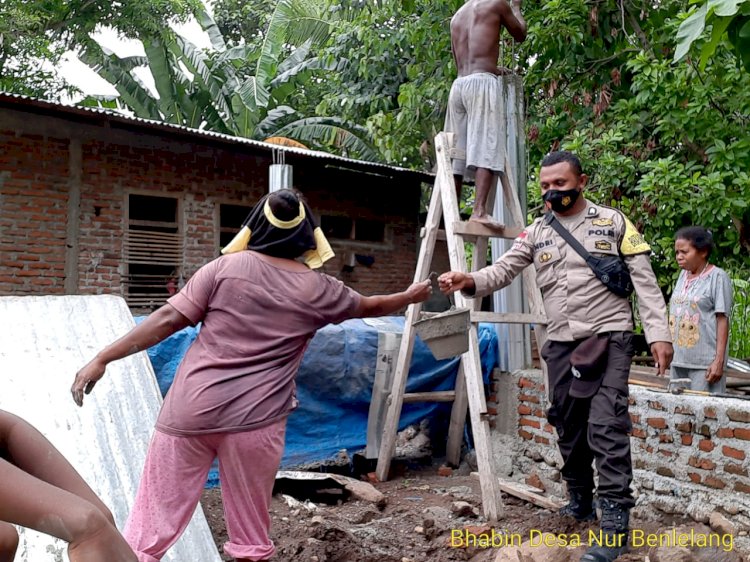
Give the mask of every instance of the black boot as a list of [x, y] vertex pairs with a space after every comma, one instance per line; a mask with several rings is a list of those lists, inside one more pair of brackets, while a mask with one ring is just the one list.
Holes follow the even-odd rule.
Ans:
[[592, 521], [596, 519], [596, 513], [593, 504], [593, 494], [586, 495], [576, 491], [569, 491], [570, 499], [569, 503], [559, 510], [558, 514], [565, 517], [571, 517], [579, 521]]
[[598, 502], [602, 512], [600, 527], [600, 531], [595, 540], [592, 539], [590, 549], [581, 557], [580, 562], [612, 562], [628, 550], [629, 530], [629, 508], [611, 500], [603, 499]]

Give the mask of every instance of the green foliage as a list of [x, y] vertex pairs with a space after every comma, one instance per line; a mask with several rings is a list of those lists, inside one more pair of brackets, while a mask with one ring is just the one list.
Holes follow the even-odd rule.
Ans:
[[136, 37], [141, 33], [155, 33], [169, 22], [184, 19], [200, 4], [199, 0], [147, 0], [115, 2], [100, 0], [3, 0], [0, 4], [0, 88], [4, 91], [55, 99], [65, 92], [69, 92], [73, 89], [53, 72], [45, 69], [57, 63], [65, 51], [89, 40], [89, 34], [101, 26], [108, 26], [128, 37]]
[[277, 0], [219, 0], [213, 6], [213, 16], [224, 38], [236, 44], [243, 43], [256, 46], [260, 45]]
[[451, 0], [439, 3], [426, 0], [413, 0], [408, 2], [356, 3], [335, 2], [334, 7], [350, 10], [351, 16], [340, 24], [328, 48], [322, 55], [323, 59], [342, 61], [343, 69], [329, 78], [317, 109], [318, 113], [335, 113], [346, 119], [363, 124], [371, 131], [377, 148], [385, 161], [416, 167], [431, 166], [432, 149], [426, 145], [442, 127], [447, 96], [455, 71], [450, 53], [449, 20], [455, 10], [463, 4], [462, 0]]
[[[378, 156], [367, 141], [367, 132], [337, 117], [306, 117], [288, 104], [292, 94], [306, 85], [317, 71], [337, 69], [336, 64], [327, 65], [311, 55], [313, 46], [325, 43], [332, 25], [325, 19], [322, 4], [311, 0], [279, 0], [270, 15], [260, 46], [228, 44], [213, 19], [203, 11], [196, 12], [197, 19], [211, 39], [213, 48], [203, 51], [168, 28], [142, 38], [147, 57], [119, 57], [104, 50], [92, 41], [88, 42], [81, 58], [118, 89], [120, 103], [141, 117], [166, 121], [195, 128], [202, 127], [219, 132], [259, 139], [275, 136], [287, 136], [316, 148], [330, 148], [349, 155], [366, 159], [374, 159]], [[158, 95], [153, 94], [139, 82], [133, 71], [137, 66], [147, 66], [153, 76]], [[90, 97], [84, 104], [113, 106], [113, 101]]]
[[[625, 4], [623, 10], [614, 2], [596, 7], [575, 0], [558, 9], [554, 2], [528, 8], [526, 18], [531, 23], [529, 40], [523, 48], [540, 54], [526, 73], [530, 162], [538, 162], [547, 151], [561, 147], [578, 152], [591, 179], [587, 196], [598, 202], [619, 207], [636, 222], [654, 249], [654, 267], [661, 285], [668, 294], [679, 272], [674, 261], [673, 234], [680, 226], [699, 223], [713, 230], [718, 244], [716, 263], [730, 270], [746, 270], [750, 262], [750, 215], [747, 207], [750, 200], [750, 145], [746, 133], [750, 112], [750, 76], [737, 66], [733, 54], [721, 44], [702, 72], [694, 63], [672, 64], [674, 37], [683, 15], [680, 2], [663, 2], [657, 8]], [[530, 183], [536, 183], [537, 169], [532, 169]], [[563, 45], [556, 37], [566, 37]], [[530, 207], [540, 202], [533, 198]]]
[[731, 318], [729, 350], [729, 356], [743, 359], [750, 360], [750, 283], [748, 280], [748, 270], [742, 278], [732, 278], [734, 297], [734, 304]]
[[724, 41], [728, 41], [735, 54], [746, 70], [750, 72], [750, 0], [706, 0], [700, 6], [689, 13], [682, 22], [677, 32], [677, 47], [674, 57], [675, 62], [681, 60], [689, 51], [693, 43], [701, 38], [706, 28], [710, 26], [711, 32], [710, 38], [702, 44], [700, 54], [700, 67], [703, 71], [709, 58], [714, 55], [719, 45]]
[[[524, 74], [529, 172], [529, 209], [540, 209], [537, 162], [550, 150], [567, 148], [578, 152], [591, 179], [588, 195], [594, 201], [619, 207], [636, 222], [654, 249], [654, 269], [667, 297], [679, 271], [674, 260], [673, 233], [686, 224], [701, 224], [713, 230], [719, 247], [714, 262], [739, 276], [750, 270], [750, 146], [746, 132], [750, 121], [750, 76], [740, 67], [730, 42], [713, 40], [713, 55], [700, 61], [673, 63], [679, 26], [690, 16], [681, 0], [667, 0], [656, 4], [643, 1], [530, 0], [524, 3], [524, 14], [530, 28], [527, 42], [515, 46], [506, 35], [501, 63]], [[462, 1], [438, 3], [416, 0], [408, 4], [388, 2], [365, 9], [335, 34], [325, 55], [347, 63], [327, 84], [318, 107], [364, 124], [376, 135], [376, 145], [385, 159], [417, 168], [432, 165], [426, 141], [441, 129], [449, 88], [455, 72], [450, 51], [449, 20]], [[727, 17], [729, 1], [712, 3], [711, 17]], [[738, 24], [718, 20], [732, 34]], [[733, 1], [742, 13], [746, 2]]]

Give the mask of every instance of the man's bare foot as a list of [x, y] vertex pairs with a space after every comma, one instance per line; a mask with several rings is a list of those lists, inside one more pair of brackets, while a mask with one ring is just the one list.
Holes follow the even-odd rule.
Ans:
[[482, 214], [472, 214], [469, 219], [470, 222], [475, 222], [490, 226], [497, 224], [490, 215]]

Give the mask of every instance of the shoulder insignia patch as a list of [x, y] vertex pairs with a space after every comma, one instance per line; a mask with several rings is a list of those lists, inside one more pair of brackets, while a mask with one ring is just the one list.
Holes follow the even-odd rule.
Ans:
[[609, 218], [599, 218], [592, 220], [592, 225], [597, 226], [612, 226], [613, 224], [613, 219]]
[[623, 215], [625, 223], [625, 232], [621, 244], [620, 250], [623, 255], [633, 255], [650, 252], [651, 248], [629, 219]]

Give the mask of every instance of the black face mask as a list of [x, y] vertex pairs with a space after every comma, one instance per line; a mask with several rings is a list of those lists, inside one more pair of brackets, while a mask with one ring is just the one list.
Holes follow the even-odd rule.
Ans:
[[544, 201], [549, 203], [552, 210], [559, 213], [563, 213], [573, 207], [581, 193], [580, 189], [575, 188], [571, 190], [550, 190], [545, 193], [543, 197]]

